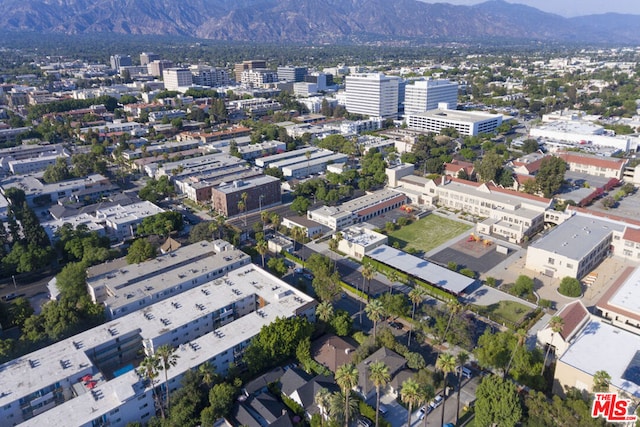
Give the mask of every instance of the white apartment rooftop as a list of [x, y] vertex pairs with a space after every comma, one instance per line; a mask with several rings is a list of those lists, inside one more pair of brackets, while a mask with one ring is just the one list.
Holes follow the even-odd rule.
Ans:
[[111, 206], [105, 209], [98, 209], [96, 212], [96, 221], [106, 220], [114, 224], [125, 224], [138, 221], [153, 215], [164, 212], [165, 210], [148, 201], [142, 201], [124, 206], [118, 205]]
[[608, 303], [610, 305], [634, 314], [640, 314], [640, 268], [635, 268], [632, 273], [609, 300]]
[[[124, 335], [139, 334], [142, 340], [153, 340], [198, 319], [209, 317], [215, 312], [251, 295], [257, 295], [264, 305], [255, 311], [237, 319], [179, 347], [177, 365], [168, 371], [169, 380], [182, 374], [187, 370], [198, 366], [227, 349], [231, 349], [255, 336], [263, 326], [272, 322], [279, 317], [291, 317], [312, 309], [315, 304], [313, 299], [254, 265], [249, 264], [229, 273], [225, 276], [120, 318], [74, 336], [0, 366], [0, 378], [4, 392], [0, 397], [0, 406], [4, 406], [33, 393], [51, 384], [73, 378], [73, 382], [87, 374], [97, 375], [98, 369], [89, 356], [92, 349], [111, 342]], [[134, 371], [111, 380], [99, 381], [94, 391], [101, 392], [104, 398], [98, 399], [82, 395], [29, 420], [27, 425], [58, 426], [63, 419], [67, 425], [80, 425], [93, 419], [100, 414], [120, 406], [120, 402], [141, 392], [135, 388], [140, 380]]]

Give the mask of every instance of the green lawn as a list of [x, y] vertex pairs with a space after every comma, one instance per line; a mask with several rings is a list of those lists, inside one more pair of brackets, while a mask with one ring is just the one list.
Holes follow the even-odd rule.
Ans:
[[492, 304], [488, 306], [478, 306], [480, 313], [501, 324], [503, 319], [518, 325], [532, 310], [531, 308], [523, 304], [514, 301], [504, 300], [496, 304]]
[[400, 228], [389, 235], [389, 245], [393, 245], [397, 241], [401, 249], [408, 250], [412, 248], [418, 251], [428, 252], [433, 249], [451, 239], [465, 232], [471, 228], [469, 225], [432, 214], [424, 218], [407, 226]]

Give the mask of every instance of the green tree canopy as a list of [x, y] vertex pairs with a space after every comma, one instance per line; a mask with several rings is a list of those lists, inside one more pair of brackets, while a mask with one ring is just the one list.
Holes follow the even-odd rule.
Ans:
[[540, 167], [535, 179], [536, 184], [539, 190], [543, 193], [544, 197], [549, 198], [559, 190], [564, 180], [564, 176], [567, 168], [566, 162], [561, 158], [553, 156], [547, 156], [541, 162]]
[[515, 385], [510, 381], [504, 380], [497, 376], [491, 375], [484, 378], [476, 390], [476, 403], [475, 408], [476, 418], [475, 422], [479, 425], [483, 426], [498, 425], [502, 427], [514, 427], [520, 422], [522, 415], [522, 410]]
[[143, 238], [141, 238], [134, 241], [129, 248], [126, 257], [128, 263], [133, 264], [142, 262], [148, 259], [154, 258], [156, 255], [156, 250], [150, 242]]

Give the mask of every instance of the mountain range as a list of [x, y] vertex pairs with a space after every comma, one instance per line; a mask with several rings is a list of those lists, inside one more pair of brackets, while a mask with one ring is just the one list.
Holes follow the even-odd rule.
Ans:
[[531, 40], [547, 42], [631, 44], [640, 42], [640, 15], [605, 14], [566, 18], [527, 6], [494, 0], [472, 6], [456, 6], [445, 3], [426, 3], [415, 0], [102, 0], [2, 0], [0, 4], [0, 26], [2, 30], [74, 34], [106, 33], [185, 36], [205, 39], [309, 44], [330, 43], [359, 43], [383, 41], [402, 41], [416, 43], [447, 41], [473, 42], [483, 40]]

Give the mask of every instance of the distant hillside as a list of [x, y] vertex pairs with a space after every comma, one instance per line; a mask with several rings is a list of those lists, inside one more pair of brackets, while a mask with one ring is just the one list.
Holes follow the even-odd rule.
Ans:
[[640, 43], [640, 16], [610, 14], [567, 19], [526, 6], [495, 0], [473, 6], [456, 6], [442, 3], [430, 4], [414, 0], [124, 0], [2, 0], [0, 4], [0, 27], [4, 30], [75, 34], [100, 33], [177, 35], [222, 40], [300, 43], [354, 43], [372, 41], [405, 40], [418, 42], [442, 40], [457, 41], [514, 39], [567, 42], [601, 42]]

